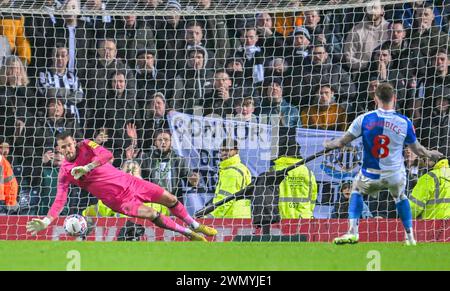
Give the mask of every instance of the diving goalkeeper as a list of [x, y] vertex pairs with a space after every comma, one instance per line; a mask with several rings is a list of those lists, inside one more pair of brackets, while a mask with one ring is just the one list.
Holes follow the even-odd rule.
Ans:
[[[199, 224], [187, 212], [182, 203], [178, 201], [176, 197], [156, 184], [134, 177], [115, 168], [109, 162], [113, 157], [112, 153], [96, 143], [88, 140], [77, 143], [69, 133], [62, 133], [57, 136], [57, 143], [61, 152], [65, 158], [59, 172], [56, 198], [46, 217], [42, 219], [34, 219], [27, 223], [27, 230], [33, 235], [42, 230], [46, 229], [54, 219], [58, 217], [66, 202], [69, 185], [74, 184], [86, 190], [98, 198], [107, 206], [116, 212], [131, 216], [150, 220], [156, 225], [162, 228], [172, 230], [182, 234], [193, 241], [206, 241], [205, 237], [198, 233], [202, 233], [208, 236], [214, 236], [218, 232], [213, 228]], [[168, 207], [171, 213], [188, 224], [189, 228], [184, 227], [150, 207], [143, 205], [147, 202], [158, 203]]]

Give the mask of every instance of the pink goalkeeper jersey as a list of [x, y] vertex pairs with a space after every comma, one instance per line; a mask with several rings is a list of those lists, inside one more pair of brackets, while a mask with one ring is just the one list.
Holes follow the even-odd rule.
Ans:
[[[136, 178], [113, 167], [109, 162], [113, 157], [112, 153], [103, 147], [92, 141], [85, 140], [77, 144], [77, 158], [72, 162], [65, 160], [62, 164], [59, 171], [57, 191], [56, 197], [48, 215], [54, 218], [58, 217], [64, 206], [67, 200], [67, 195], [70, 183], [76, 185], [86, 190], [95, 196], [111, 208], [118, 209], [119, 205], [131, 195], [127, 192], [129, 186], [134, 184]], [[73, 167], [84, 166], [95, 161], [102, 164], [76, 181], [70, 173]]]

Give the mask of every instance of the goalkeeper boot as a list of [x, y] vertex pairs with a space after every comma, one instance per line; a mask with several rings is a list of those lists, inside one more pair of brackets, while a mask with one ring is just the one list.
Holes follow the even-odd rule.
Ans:
[[218, 233], [217, 230], [211, 227], [205, 226], [207, 225], [200, 224], [196, 229], [192, 229], [196, 232], [201, 233], [208, 236], [214, 236]]
[[199, 234], [193, 231], [192, 232], [186, 235], [189, 239], [191, 241], [198, 241], [209, 242], [206, 239], [206, 238]]
[[348, 233], [334, 239], [333, 242], [333, 243], [338, 245], [345, 244], [354, 244], [358, 243], [359, 239], [359, 235], [355, 234]]

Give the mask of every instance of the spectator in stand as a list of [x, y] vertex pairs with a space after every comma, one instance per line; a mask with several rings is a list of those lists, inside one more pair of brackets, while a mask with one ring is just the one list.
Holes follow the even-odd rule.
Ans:
[[363, 22], [355, 25], [345, 38], [343, 52], [344, 50], [344, 57], [347, 65], [351, 72], [358, 73], [367, 70], [370, 62], [373, 50], [387, 40], [388, 40], [388, 29], [389, 23], [384, 18], [384, 8], [378, 3], [376, 3], [371, 6], [367, 6], [365, 12], [365, 18]]
[[234, 104], [235, 119], [239, 121], [252, 122], [256, 123], [257, 121], [258, 123], [258, 117], [254, 114], [255, 112], [255, 103], [252, 97], [246, 97], [244, 98], [240, 98], [235, 101]]
[[206, 49], [204, 35], [203, 23], [196, 21], [190, 21], [186, 23], [184, 30], [185, 31], [184, 40], [184, 44], [180, 50], [179, 48], [176, 55], [177, 65], [178, 69], [186, 69], [186, 61], [188, 58], [187, 56], [190, 50], [195, 47], [202, 47], [207, 53], [206, 63], [205, 66], [209, 68], [214, 68], [215, 55], [213, 51]]
[[393, 17], [396, 21], [403, 21], [408, 29], [414, 26], [414, 20], [418, 9], [423, 7], [426, 1], [427, 3], [433, 10], [435, 21], [435, 25], [440, 28], [444, 32], [448, 32], [448, 25], [449, 21], [448, 17], [450, 8], [447, 1], [432, 1], [429, 0], [425, 1], [417, 1], [409, 3], [403, 3], [399, 5], [394, 6]]
[[8, 56], [0, 70], [0, 125], [0, 136], [4, 136], [7, 141], [11, 144], [14, 144], [15, 137], [23, 134], [27, 117], [32, 113], [35, 108], [32, 88], [28, 87], [29, 81], [24, 67], [20, 59], [15, 56]]
[[31, 76], [36, 76], [38, 68], [43, 68], [50, 67], [51, 58], [50, 57], [51, 53], [48, 48], [53, 48], [55, 45], [55, 39], [52, 37], [48, 37], [56, 34], [54, 32], [58, 19], [55, 15], [57, 2], [53, 0], [45, 0], [43, 3], [42, 14], [34, 14], [30, 17], [25, 17], [25, 32], [30, 41], [33, 46], [32, 49], [32, 56], [30, 65], [28, 67], [28, 74]]
[[[86, 119], [92, 123], [88, 123], [87, 129], [99, 128], [92, 125], [93, 119], [95, 115], [95, 111], [104, 107], [98, 105], [99, 103], [106, 102], [108, 83], [112, 78], [113, 75], [119, 70], [126, 74], [127, 97], [131, 99], [135, 99], [135, 78], [131, 69], [124, 64], [121, 60], [117, 59], [117, 52], [115, 40], [111, 39], [106, 39], [99, 42], [98, 55], [98, 59], [93, 60], [89, 65], [87, 77], [86, 94]], [[87, 135], [92, 137], [92, 132], [88, 130]]]
[[[275, 78], [268, 78], [264, 81], [263, 88], [263, 93], [262, 106], [261, 114], [264, 115], [273, 126], [280, 125], [280, 126], [299, 127], [300, 125], [299, 110], [295, 107], [289, 104], [285, 99], [283, 95], [283, 84], [281, 79]], [[278, 119], [278, 123], [274, 124], [272, 123], [275, 122], [275, 118]]]
[[12, 145], [13, 164], [20, 163], [24, 157], [23, 152], [26, 145], [23, 139], [25, 138], [26, 124], [35, 113], [36, 107], [36, 100], [34, 90], [29, 85], [29, 80], [24, 66], [19, 57], [12, 55], [5, 59], [4, 65], [0, 69], [0, 135], [4, 136], [6, 141]]
[[[6, 37], [9, 43], [10, 53], [17, 55], [21, 60], [25, 64], [30, 64], [31, 60], [31, 48], [30, 43], [26, 36], [25, 31], [25, 18], [23, 15], [12, 13], [0, 13], [0, 34]], [[14, 8], [14, 3], [12, 3], [12, 7]]]
[[230, 78], [225, 70], [219, 70], [215, 72], [214, 77], [213, 89], [211, 93], [205, 99], [205, 106], [204, 115], [214, 114], [224, 118], [232, 114], [233, 110], [233, 102], [237, 97], [242, 96], [239, 89], [234, 90], [232, 87], [232, 83]]
[[320, 24], [321, 20], [320, 11], [316, 10], [310, 10], [304, 12], [304, 21], [303, 25], [308, 31], [311, 36], [311, 39], [313, 43], [317, 43], [326, 44], [327, 42], [323, 29], [323, 28]]
[[128, 129], [131, 125], [141, 129], [141, 118], [134, 96], [129, 94], [127, 87], [126, 73], [122, 71], [116, 71], [112, 76], [109, 85], [107, 97], [105, 102], [99, 103], [96, 111], [95, 120], [96, 121], [95, 128], [103, 128], [107, 129], [109, 139], [102, 145], [111, 150], [114, 156], [114, 165], [118, 167], [122, 164], [125, 148], [131, 144], [131, 138], [128, 133]]
[[322, 23], [325, 28], [325, 31], [332, 33], [337, 40], [338, 45], [340, 46], [337, 56], [333, 54], [333, 59], [337, 62], [342, 63], [342, 58], [344, 39], [347, 34], [356, 23], [360, 23], [364, 17], [364, 11], [362, 7], [354, 8], [340, 8], [341, 0], [329, 0], [328, 3], [331, 7], [329, 9], [321, 11], [322, 17]]
[[[308, 31], [311, 37], [311, 43], [319, 43], [325, 45], [329, 48], [328, 54], [329, 52], [333, 57], [340, 54], [342, 50], [342, 44], [335, 36], [331, 31], [327, 30], [328, 26], [324, 26], [321, 22], [321, 15], [320, 11], [316, 10], [310, 10], [304, 12], [304, 21], [303, 25]], [[337, 56], [336, 59], [340, 59]]]
[[433, 11], [433, 5], [427, 2], [426, 2], [419, 6], [415, 9], [414, 18], [414, 23], [411, 32], [411, 47], [419, 50], [422, 58], [431, 57], [435, 55], [438, 49], [443, 48], [448, 50], [449, 44], [449, 38], [447, 33], [441, 32], [439, 27], [435, 25], [435, 17]]
[[306, 105], [309, 100], [311, 95], [315, 94], [314, 90], [317, 89], [318, 84], [329, 84], [335, 88], [335, 96], [340, 104], [346, 102], [352, 103], [356, 97], [356, 89], [349, 73], [339, 64], [334, 64], [329, 56], [326, 48], [323, 44], [319, 43], [313, 46], [311, 60], [308, 65], [303, 67], [301, 73], [298, 69], [294, 70], [294, 79], [293, 96], [298, 96], [301, 98], [294, 99], [292, 103], [295, 104]]
[[256, 96], [260, 95], [259, 91], [252, 84], [252, 80], [247, 80], [244, 76], [244, 61], [239, 58], [231, 58], [226, 61], [225, 68], [227, 73], [232, 81], [232, 85], [233, 89], [237, 89], [242, 91], [244, 96]]
[[46, 31], [44, 37], [54, 36], [54, 39], [47, 43], [51, 47], [47, 47], [46, 57], [51, 57], [52, 50], [57, 42], [62, 42], [68, 44], [69, 57], [68, 70], [72, 72], [79, 71], [80, 76], [85, 76], [85, 72], [88, 60], [91, 59], [94, 54], [95, 43], [94, 32], [87, 27], [85, 22], [79, 19], [78, 16], [80, 12], [80, 4], [79, 0], [66, 0], [60, 9], [65, 13], [55, 24], [55, 29], [53, 30]]
[[448, 155], [450, 152], [450, 143], [449, 139], [450, 133], [450, 120], [449, 116], [450, 108], [449, 104], [450, 102], [450, 87], [442, 85], [434, 88], [434, 96], [430, 96], [433, 98], [433, 108], [430, 108], [431, 114], [424, 115], [419, 124], [418, 129], [418, 134], [421, 138], [423, 145], [434, 148], [439, 148], [444, 155]]
[[[224, 15], [219, 15], [211, 13], [212, 14], [200, 15], [194, 17], [195, 21], [203, 23], [203, 28], [205, 32], [205, 43], [204, 45], [207, 50], [214, 51], [214, 60], [215, 64], [213, 64], [215, 68], [223, 68], [226, 58], [230, 52], [230, 48], [231, 46], [230, 41], [228, 38], [228, 29], [226, 24], [226, 20]], [[194, 9], [203, 10], [215, 10], [215, 4], [210, 0], [193, 0], [197, 7], [193, 7]]]
[[64, 104], [62, 98], [54, 96], [47, 96], [46, 111], [43, 116], [40, 110], [34, 119], [28, 119], [26, 124], [25, 139], [26, 148], [24, 150], [24, 165], [32, 167], [32, 181], [33, 185], [36, 185], [41, 176], [42, 170], [42, 158], [45, 152], [54, 149], [56, 145], [56, 135], [64, 131], [68, 131], [78, 138], [82, 138], [83, 134], [81, 129], [73, 116], [64, 108]]
[[416, 105], [416, 116], [421, 118], [417, 118], [418, 126], [422, 120], [430, 116], [433, 109], [436, 108], [436, 98], [446, 91], [450, 88], [450, 71], [449, 67], [450, 63], [448, 53], [448, 49], [444, 48], [440, 48], [436, 53], [430, 60], [432, 64], [425, 82], [424, 87], [424, 96], [418, 96], [419, 100], [417, 100]]
[[397, 108], [403, 111], [403, 109], [407, 107], [406, 92], [406, 76], [402, 74], [402, 70], [395, 68], [393, 62], [392, 63], [391, 51], [386, 43], [374, 50], [371, 61], [368, 71], [360, 75], [359, 83], [361, 88], [366, 88], [368, 80], [378, 80], [381, 82], [388, 82], [394, 87], [396, 91], [397, 101]]
[[293, 43], [287, 51], [285, 56], [293, 67], [294, 71], [297, 73], [301, 72], [302, 66], [306, 64], [311, 53], [311, 37], [308, 30], [304, 27], [297, 27], [294, 31], [292, 37]]
[[377, 88], [380, 83], [380, 81], [376, 79], [371, 79], [373, 80], [369, 80], [367, 88], [363, 91], [358, 94], [356, 105], [356, 110], [355, 115], [359, 115], [362, 113], [370, 111], [375, 110], [376, 106], [374, 96], [375, 98], [375, 93]]
[[[274, 24], [276, 32], [277, 32], [287, 38], [292, 34], [296, 27], [302, 26], [304, 21], [304, 16], [303, 18], [302, 12], [296, 12], [281, 12], [274, 15]], [[301, 4], [299, 0], [289, 0], [287, 7], [294, 9], [298, 8]]]
[[263, 82], [264, 78], [264, 64], [265, 60], [264, 57], [265, 55], [264, 48], [257, 45], [259, 40], [259, 37], [257, 33], [257, 29], [254, 27], [246, 27], [243, 33], [244, 39], [244, 46], [237, 49], [236, 57], [243, 59], [244, 61], [243, 65], [245, 82], [249, 84], [251, 82], [254, 86], [258, 86]]
[[283, 56], [284, 44], [284, 37], [276, 32], [273, 26], [272, 16], [268, 13], [260, 13], [256, 15], [256, 25], [258, 36], [258, 41], [257, 46], [264, 48], [266, 58], [267, 57], [276, 57]]
[[[284, 95], [290, 97], [287, 97], [287, 101], [291, 103], [294, 98], [292, 98], [292, 90], [293, 86], [292, 85], [293, 79], [292, 66], [282, 57], [275, 57], [270, 59], [266, 62], [266, 66], [264, 75], [267, 77], [281, 78], [283, 82], [284, 86]], [[255, 102], [257, 102], [259, 108], [260, 100], [256, 99]]]
[[159, 60], [161, 61], [161, 68], [165, 68], [166, 80], [173, 79], [176, 75], [178, 66], [176, 56], [178, 50], [183, 48], [183, 40], [185, 28], [185, 21], [179, 13], [181, 12], [181, 6], [179, 2], [175, 0], [168, 0], [165, 5], [165, 11], [169, 12], [173, 10], [174, 14], [169, 14], [162, 19], [157, 21], [156, 26], [156, 42]]
[[312, 104], [309, 108], [306, 108], [301, 111], [301, 118], [302, 126], [306, 128], [329, 130], [334, 130], [345, 131], [348, 125], [347, 122], [347, 115], [345, 109], [336, 103], [334, 95], [334, 88], [330, 85], [321, 85], [318, 90], [315, 98], [316, 102]]
[[182, 157], [178, 156], [172, 149], [172, 137], [169, 130], [160, 130], [155, 133], [154, 148], [150, 150], [143, 150], [139, 151], [135, 148], [129, 146], [126, 153], [128, 160], [135, 160], [142, 166], [142, 177], [150, 181], [159, 185], [172, 193], [181, 201], [183, 201], [183, 193], [188, 185], [195, 187], [198, 185], [200, 177], [198, 173], [190, 170], [186, 160]]
[[[339, 194], [337, 200], [334, 205], [333, 212], [332, 210], [331, 218], [346, 219], [348, 218], [349, 199], [352, 191], [353, 179], [343, 179], [340, 184], [339, 189]], [[362, 218], [372, 218], [373, 216], [368, 207], [366, 203], [364, 203], [363, 206]]]
[[169, 88], [171, 85], [173, 89], [173, 81], [166, 82], [163, 71], [157, 68], [157, 52], [154, 50], [142, 50], [137, 53], [136, 71], [137, 93], [137, 101], [140, 108], [144, 108], [147, 101], [151, 99], [156, 92], [160, 92], [168, 95], [170, 100], [174, 100], [174, 90]]
[[64, 105], [77, 120], [78, 124], [84, 124], [81, 120], [83, 117], [83, 112], [80, 112], [79, 104], [84, 101], [84, 93], [76, 75], [74, 72], [68, 70], [69, 52], [66, 46], [61, 43], [57, 43], [53, 51], [52, 58], [52, 65], [50, 69], [46, 69], [40, 72], [37, 86], [39, 95], [42, 97], [38, 105], [39, 108], [45, 107], [45, 97], [49, 89], [56, 91], [56, 95], [61, 96], [65, 103]]
[[176, 86], [176, 88], [183, 91], [182, 98], [174, 100], [173, 108], [188, 114], [192, 114], [197, 108], [203, 110], [205, 98], [212, 89], [213, 72], [205, 67], [208, 59], [208, 55], [206, 51], [203, 47], [195, 46], [188, 50], [187, 55], [186, 69], [180, 72], [182, 73], [177, 77], [180, 82]]
[[273, 57], [275, 58], [270, 58], [266, 63], [265, 76], [270, 77], [277, 77], [281, 78], [285, 80], [289, 79], [290, 75], [292, 74], [289, 63], [282, 57]]
[[156, 49], [156, 44], [153, 30], [145, 23], [144, 19], [138, 16], [130, 15], [126, 15], [119, 21], [115, 21], [115, 28], [107, 32], [107, 36], [116, 39], [117, 54], [117, 58], [124, 60], [128, 67], [134, 68], [136, 63], [136, 55], [137, 51], [145, 49], [152, 50]]
[[8, 156], [10, 152], [10, 145], [6, 142], [1, 142], [0, 145], [0, 152], [4, 157], [8, 158]]
[[[145, 11], [150, 11], [161, 10], [165, 4], [166, 1], [162, 0], [138, 0], [136, 1], [137, 5], [136, 6], [138, 10]], [[146, 22], [147, 26], [153, 28], [154, 30], [154, 35], [156, 36], [158, 28], [161, 28], [164, 21], [162, 16], [148, 15], [143, 17], [145, 22]], [[157, 40], [156, 37], [155, 40]]]
[[[411, 40], [407, 37], [407, 33], [405, 29], [404, 24], [400, 21], [389, 23], [389, 40], [388, 40], [382, 44], [382, 47], [390, 49], [392, 62], [392, 67], [401, 71], [403, 76], [416, 78], [416, 73], [418, 69], [421, 70], [426, 67], [426, 59], [419, 57], [419, 50], [411, 48]], [[375, 49], [376, 51], [379, 47]]]
[[[90, 31], [91, 35], [93, 35], [94, 39], [104, 39], [106, 36], [106, 32], [114, 29], [114, 18], [111, 16], [106, 14], [102, 15], [97, 15], [93, 13], [92, 15], [84, 15], [80, 18], [85, 24], [86, 29]], [[106, 12], [106, 7], [107, 1], [99, 0], [86, 0], [86, 1], [82, 9], [84, 11], [99, 11]]]
[[169, 123], [167, 117], [167, 106], [165, 97], [161, 92], [156, 92], [148, 102], [146, 103], [145, 108], [143, 115], [143, 137], [142, 148], [146, 150], [150, 149], [154, 145], [155, 133], [161, 130], [169, 130]]
[[[391, 60], [390, 67], [394, 70], [398, 70], [402, 76], [406, 77], [406, 103], [400, 106], [404, 111], [405, 115], [412, 117], [412, 110], [414, 107], [414, 101], [416, 93], [417, 80], [423, 77], [423, 71], [425, 71], [427, 62], [426, 58], [420, 56], [419, 50], [411, 48], [411, 41], [406, 32], [404, 25], [400, 20], [389, 24], [389, 40], [382, 44], [381, 47], [388, 48], [390, 49]], [[380, 50], [379, 46], [375, 51]]]

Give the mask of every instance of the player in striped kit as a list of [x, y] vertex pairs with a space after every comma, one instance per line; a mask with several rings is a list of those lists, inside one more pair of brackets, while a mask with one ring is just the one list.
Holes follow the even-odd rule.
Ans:
[[417, 140], [414, 128], [411, 121], [406, 117], [395, 112], [396, 95], [392, 86], [388, 83], [381, 83], [376, 90], [375, 99], [378, 109], [361, 115], [354, 120], [349, 129], [342, 137], [323, 143], [326, 149], [340, 148], [361, 136], [363, 143], [363, 163], [360, 171], [354, 180], [349, 209], [349, 232], [333, 240], [335, 244], [357, 243], [359, 239], [358, 228], [359, 221], [363, 207], [363, 195], [373, 195], [382, 190], [389, 190], [396, 204], [396, 208], [406, 232], [406, 245], [416, 245], [412, 228], [412, 216], [408, 199], [405, 194], [406, 178], [403, 155], [404, 145], [408, 146], [417, 156], [437, 160], [443, 155], [438, 151], [430, 151], [423, 147]]

